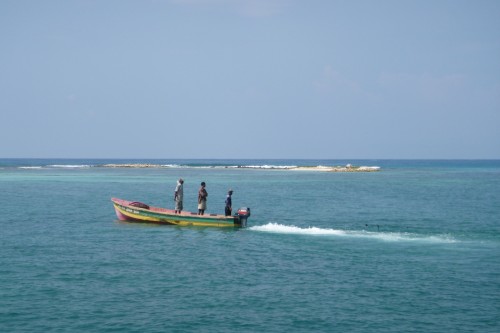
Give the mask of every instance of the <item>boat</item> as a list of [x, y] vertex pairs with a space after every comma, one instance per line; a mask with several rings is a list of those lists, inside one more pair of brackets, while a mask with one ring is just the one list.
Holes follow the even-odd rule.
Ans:
[[238, 209], [237, 213], [232, 216], [228, 216], [215, 214], [209, 214], [199, 215], [196, 213], [183, 211], [180, 213], [176, 213], [175, 210], [150, 206], [144, 203], [136, 201], [129, 201], [116, 198], [110, 199], [113, 203], [116, 214], [119, 220], [125, 221], [160, 224], [166, 224], [184, 226], [202, 226], [225, 227], [246, 227], [248, 218], [250, 215], [250, 208], [242, 208]]

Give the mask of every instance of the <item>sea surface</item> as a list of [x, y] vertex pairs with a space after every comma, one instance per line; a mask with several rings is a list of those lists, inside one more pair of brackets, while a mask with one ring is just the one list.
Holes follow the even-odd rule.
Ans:
[[[0, 159], [0, 332], [500, 332], [500, 161], [449, 160], [124, 160]], [[207, 182], [208, 213], [223, 213], [226, 191], [233, 188], [233, 206], [252, 208], [248, 229], [164, 226], [118, 222], [110, 200], [114, 197], [170, 208], [174, 208], [173, 193], [178, 177], [184, 178], [184, 205], [186, 210], [196, 211], [197, 192], [201, 181]], [[349, 164], [356, 166], [380, 166], [380, 172], [342, 173], [289, 170], [293, 166], [340, 166]], [[109, 168], [107, 164], [141, 164], [155, 164], [150, 168]]]

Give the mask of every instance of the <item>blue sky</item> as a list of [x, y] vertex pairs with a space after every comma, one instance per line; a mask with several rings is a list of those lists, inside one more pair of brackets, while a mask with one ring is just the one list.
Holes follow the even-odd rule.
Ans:
[[43, 1], [1, 0], [0, 5], [0, 157], [121, 158], [323, 158], [327, 159], [366, 158], [500, 158], [500, 1], [401, 1], [189, 0]]

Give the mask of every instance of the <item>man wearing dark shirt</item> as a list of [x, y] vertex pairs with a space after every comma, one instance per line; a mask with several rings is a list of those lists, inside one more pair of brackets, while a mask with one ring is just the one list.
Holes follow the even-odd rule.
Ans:
[[227, 216], [231, 216], [232, 210], [232, 200], [231, 196], [233, 192], [231, 189], [228, 192], [228, 194], [225, 201], [225, 215]]

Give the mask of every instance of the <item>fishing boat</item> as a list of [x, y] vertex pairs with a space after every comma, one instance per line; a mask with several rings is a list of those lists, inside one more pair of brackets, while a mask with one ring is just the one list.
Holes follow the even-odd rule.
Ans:
[[167, 224], [185, 226], [203, 226], [226, 227], [246, 227], [248, 217], [250, 216], [250, 208], [240, 208], [234, 216], [228, 216], [213, 214], [198, 215], [197, 213], [187, 212], [176, 213], [175, 210], [149, 206], [149, 205], [136, 201], [129, 201], [116, 198], [111, 199], [114, 206], [116, 214], [119, 220], [146, 223]]

